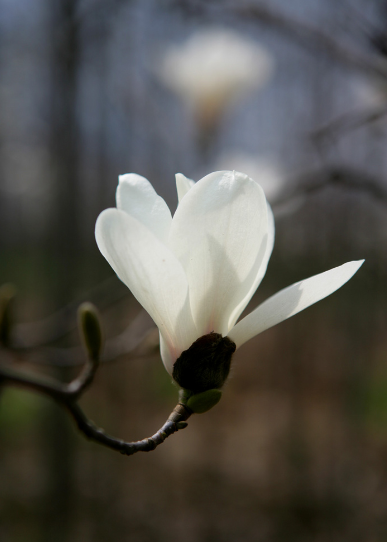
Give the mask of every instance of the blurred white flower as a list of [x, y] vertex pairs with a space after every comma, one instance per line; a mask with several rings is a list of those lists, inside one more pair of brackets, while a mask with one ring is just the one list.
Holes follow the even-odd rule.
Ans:
[[[231, 170], [210, 173], [195, 184], [180, 174], [176, 176], [179, 204], [173, 218], [164, 200], [158, 196], [148, 180], [136, 174], [120, 176], [117, 191], [117, 208], [104, 210], [96, 221], [96, 238], [99, 249], [117, 274], [152, 317], [160, 331], [162, 359], [167, 370], [183, 388], [194, 389], [181, 383], [175, 376], [176, 366], [196, 340], [209, 342], [211, 348], [220, 344], [233, 351], [254, 336], [297, 313], [334, 292], [352, 277], [363, 261], [350, 262], [326, 272], [294, 284], [271, 297], [240, 321], [236, 323], [264, 276], [274, 244], [274, 220], [261, 186], [246, 175]], [[203, 362], [196, 351], [190, 366], [191, 372]], [[221, 387], [222, 383], [214, 377], [206, 389]], [[214, 357], [207, 356], [210, 364]], [[195, 392], [204, 390], [196, 386]]]
[[360, 106], [367, 109], [373, 109], [385, 107], [387, 102], [387, 87], [384, 81], [371, 77], [364, 79], [354, 79], [352, 83], [352, 93], [355, 99], [356, 105]]
[[221, 28], [213, 28], [196, 32], [183, 44], [172, 46], [166, 50], [165, 54], [157, 69], [158, 74], [166, 85], [186, 100], [194, 107], [201, 117], [217, 115], [233, 100], [252, 90], [262, 87], [269, 79], [273, 70], [273, 63], [272, 56], [254, 41], [229, 30]]
[[227, 170], [233, 167], [237, 170], [245, 172], [248, 176], [258, 182], [262, 188], [268, 201], [271, 202], [279, 195], [285, 184], [285, 177], [278, 164], [268, 157], [260, 156], [255, 156], [242, 151], [225, 151], [217, 160], [215, 166], [215, 170]]

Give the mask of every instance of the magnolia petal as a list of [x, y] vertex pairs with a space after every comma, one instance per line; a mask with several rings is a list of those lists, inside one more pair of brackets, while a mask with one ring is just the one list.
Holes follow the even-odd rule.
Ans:
[[175, 174], [177, 190], [179, 204], [180, 203], [182, 199], [195, 184], [196, 183], [192, 180], [186, 177], [182, 174], [180, 173]]
[[254, 311], [241, 320], [228, 334], [229, 338], [236, 343], [237, 348], [250, 339], [267, 329], [296, 314], [311, 305], [333, 293], [347, 282], [356, 272], [365, 260], [352, 261], [323, 273], [314, 276], [296, 283], [282, 290], [257, 307]]
[[159, 238], [162, 242], [166, 243], [169, 233], [172, 220], [171, 213], [165, 201], [156, 192], [149, 181], [145, 178], [136, 174], [131, 173], [119, 176], [119, 183], [116, 193], [116, 197], [117, 209], [124, 211], [142, 223]]
[[240, 315], [247, 305], [257, 289], [265, 275], [274, 245], [275, 237], [275, 227], [274, 216], [270, 205], [267, 202], [268, 230], [268, 239], [265, 254], [262, 263], [259, 268], [256, 278], [250, 289], [250, 290], [235, 308], [230, 316], [228, 324], [228, 330], [232, 329]]
[[174, 356], [163, 337], [163, 336], [160, 331], [159, 338], [160, 336], [160, 355], [166, 370], [172, 377], [173, 367], [173, 366], [178, 356]]
[[188, 348], [197, 337], [189, 306], [187, 278], [181, 265], [168, 248], [143, 224], [131, 216], [120, 210], [108, 209], [99, 214], [96, 225], [96, 241], [101, 252], [118, 276], [128, 287], [139, 302], [149, 313], [163, 335], [172, 356], [178, 357], [182, 351]]
[[203, 334], [215, 331], [223, 335], [228, 332], [228, 321], [233, 310], [252, 288], [265, 255], [268, 232], [267, 208], [264, 194], [260, 186], [244, 174], [230, 171], [211, 173], [196, 183], [184, 197], [178, 207], [173, 219], [168, 245], [184, 267], [188, 280], [192, 313], [199, 332]]

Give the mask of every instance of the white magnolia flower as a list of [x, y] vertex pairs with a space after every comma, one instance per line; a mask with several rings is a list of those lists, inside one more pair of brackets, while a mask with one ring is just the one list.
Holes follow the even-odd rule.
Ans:
[[261, 87], [268, 81], [273, 70], [273, 61], [268, 52], [255, 42], [232, 31], [222, 28], [209, 28], [195, 33], [183, 44], [169, 47], [156, 69], [158, 74], [165, 84], [179, 95], [195, 108], [209, 112], [215, 109], [220, 111], [226, 104], [247, 92]]
[[[103, 211], [96, 222], [96, 239], [100, 250], [117, 274], [152, 317], [160, 331], [162, 359], [167, 370], [183, 388], [192, 389], [180, 381], [176, 374], [177, 361], [201, 337], [209, 337], [210, 347], [217, 346], [217, 337], [232, 352], [254, 336], [295, 314], [332, 293], [348, 281], [364, 261], [350, 262], [292, 285], [271, 297], [237, 323], [239, 317], [264, 277], [274, 242], [274, 220], [262, 189], [257, 183], [244, 174], [233, 171], [221, 171], [209, 174], [195, 184], [181, 174], [176, 175], [179, 203], [173, 218], [167, 205], [145, 178], [135, 174], [120, 175], [117, 193], [117, 208]], [[199, 360], [201, 351], [195, 351], [188, 364], [192, 374], [201, 363], [203, 368], [212, 363], [209, 358]], [[228, 374], [221, 380], [212, 380], [208, 388], [220, 388]], [[203, 388], [198, 385], [194, 391], [199, 393]]]

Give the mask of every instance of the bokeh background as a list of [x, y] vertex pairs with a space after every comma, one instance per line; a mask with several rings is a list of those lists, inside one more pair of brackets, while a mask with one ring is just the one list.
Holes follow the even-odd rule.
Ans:
[[174, 210], [177, 202], [173, 175], [178, 171], [195, 180], [216, 169], [236, 169], [249, 174], [264, 185], [276, 217], [276, 243], [266, 277], [247, 310], [284, 286], [350, 260], [367, 258], [358, 274], [336, 294], [250, 341], [237, 352], [222, 401], [208, 414], [193, 416], [187, 429], [173, 436], [152, 453], [126, 457], [85, 440], [66, 413], [49, 398], [6, 386], [0, 390], [0, 542], [210, 541], [315, 542], [381, 542], [387, 539], [387, 6], [386, 0], [217, 0], [0, 0], [0, 282], [16, 286], [10, 348], [1, 348], [1, 361], [19, 370], [70, 381], [83, 362], [76, 326], [76, 308], [81, 301], [92, 300], [101, 310], [108, 352], [93, 385], [80, 402], [89, 416], [109, 433], [130, 441], [151, 435], [164, 423], [178, 396], [160, 360], [153, 324], [112, 271], [94, 244], [94, 223], [101, 209], [113, 206], [118, 173], [135, 172], [147, 177]]

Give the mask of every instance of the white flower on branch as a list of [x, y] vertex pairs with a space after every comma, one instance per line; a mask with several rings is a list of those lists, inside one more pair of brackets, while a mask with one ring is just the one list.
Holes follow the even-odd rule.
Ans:
[[223, 28], [209, 28], [195, 33], [182, 45], [169, 47], [157, 68], [157, 72], [164, 83], [185, 100], [195, 109], [201, 119], [217, 116], [229, 104], [250, 91], [260, 88], [266, 84], [273, 72], [273, 61], [268, 52], [252, 40], [241, 36], [237, 33]]
[[196, 393], [215, 388], [221, 388], [228, 375], [231, 357], [234, 350], [256, 335], [290, 317], [332, 293], [348, 281], [364, 261], [353, 261], [294, 284], [271, 297], [238, 322], [239, 317], [264, 277], [274, 242], [274, 224], [273, 215], [260, 185], [244, 174], [233, 171], [221, 171], [209, 174], [195, 184], [181, 174], [176, 175], [179, 203], [173, 218], [167, 205], [144, 177], [134, 174], [120, 175], [117, 193], [117, 208], [103, 211], [96, 222], [96, 239], [100, 250], [118, 276], [152, 317], [159, 329], [161, 354], [166, 369], [182, 387]]

